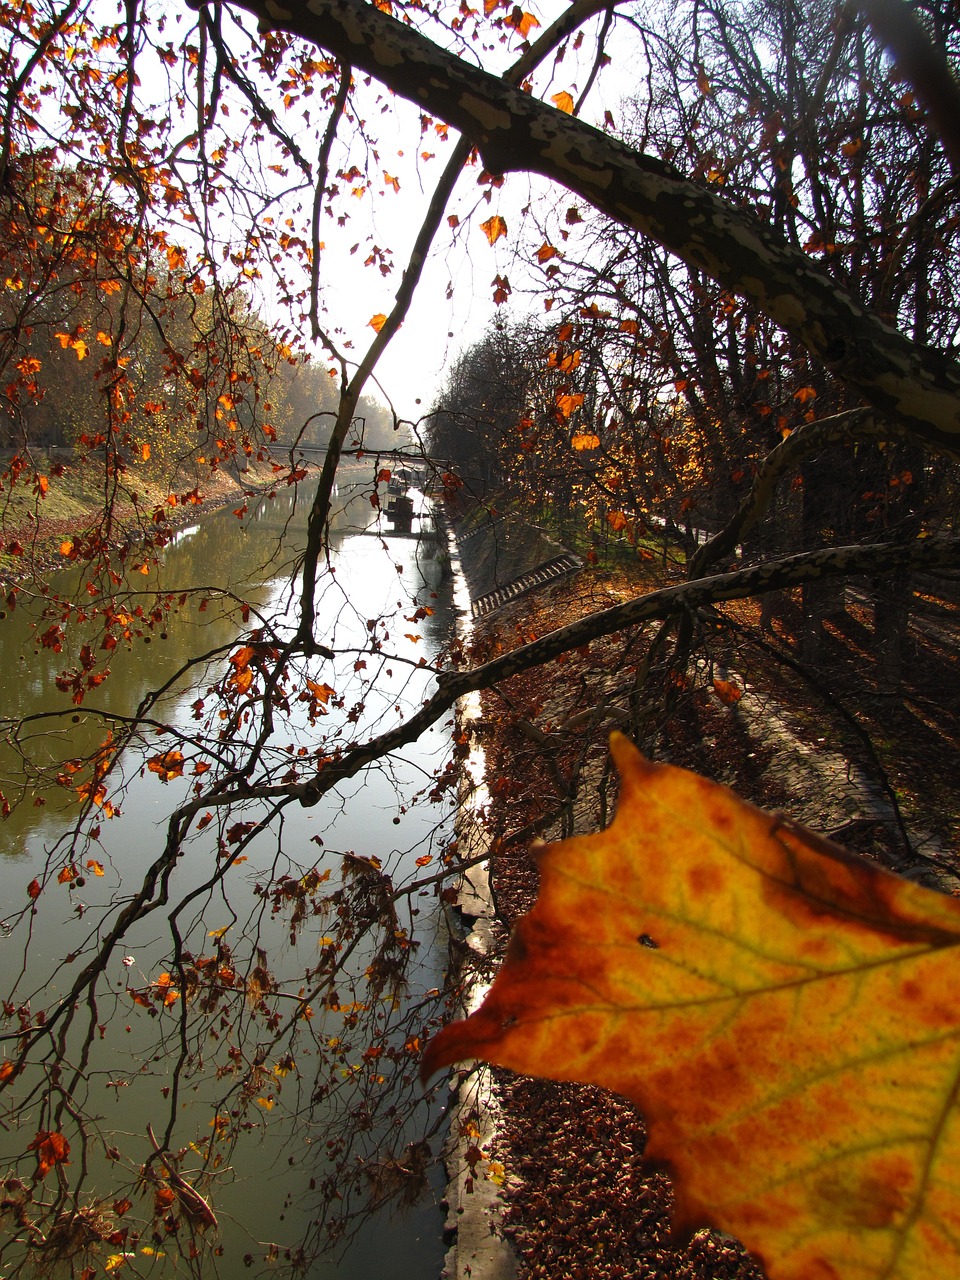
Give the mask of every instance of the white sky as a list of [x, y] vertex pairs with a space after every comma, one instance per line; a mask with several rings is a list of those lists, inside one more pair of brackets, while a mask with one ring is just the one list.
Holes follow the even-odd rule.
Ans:
[[[332, 219], [324, 218], [319, 233], [326, 246], [321, 256], [322, 297], [327, 310], [323, 321], [346, 356], [360, 359], [372, 338], [371, 316], [389, 311], [431, 191], [454, 144], [454, 132], [446, 143], [429, 132], [421, 138], [419, 110], [373, 84], [355, 92], [355, 110], [368, 115], [366, 145], [348, 123], [341, 130], [352, 151], [342, 148], [333, 157], [332, 173], [355, 162], [371, 182], [363, 199], [345, 198], [349, 220], [341, 230]], [[428, 411], [447, 366], [458, 352], [480, 337], [496, 312], [492, 300], [494, 276], [507, 274], [518, 299], [527, 266], [542, 241], [533, 227], [524, 234], [523, 208], [531, 203], [532, 183], [525, 175], [511, 175], [488, 204], [477, 182], [479, 167], [466, 169], [447, 211], [460, 217], [460, 226], [452, 231], [444, 221], [406, 323], [380, 361], [376, 378], [400, 415], [413, 421]], [[590, 69], [598, 16], [585, 26], [581, 52], [568, 51], [560, 64], [549, 61], [534, 77], [536, 93], [545, 98], [564, 89], [577, 97]], [[589, 122], [599, 122], [608, 106], [617, 118], [619, 100], [631, 87], [625, 78], [636, 61], [622, 35], [608, 49], [615, 62], [601, 73], [581, 116]], [[315, 157], [326, 116], [318, 95], [310, 99], [308, 123], [300, 106], [284, 115], [282, 125], [293, 131], [305, 155]], [[146, 56], [139, 64], [141, 103], [153, 102], [158, 119], [169, 106], [168, 74]], [[153, 14], [165, 16], [165, 33], [176, 51], [197, 19], [188, 9], [159, 0]], [[518, 57], [521, 37], [513, 33], [509, 42], [480, 57], [487, 70], [498, 71]], [[68, 132], [69, 122], [60, 102], [47, 98], [42, 112], [51, 137]], [[524, 6], [545, 26], [566, 7], [565, 0], [525, 0]], [[294, 215], [301, 236], [309, 214], [310, 192], [299, 193], [291, 208], [273, 208], [278, 219]], [[280, 314], [276, 287], [266, 275], [259, 284], [258, 304], [268, 319]], [[496, 212], [505, 217], [509, 233], [492, 249], [479, 224]], [[384, 278], [376, 266], [364, 267], [372, 243], [392, 250], [393, 272]], [[224, 203], [208, 208], [226, 245], [237, 240]], [[103, 9], [105, 25], [116, 21], [125, 12], [119, 0], [95, 0]], [[374, 134], [380, 157], [375, 162], [369, 155], [369, 137]], [[399, 181], [397, 193], [381, 178], [385, 170]], [[228, 121], [217, 118], [229, 138], [235, 115]], [[187, 228], [177, 235], [187, 245], [191, 233]], [[435, 159], [421, 160], [423, 150], [435, 152]], [[296, 322], [304, 338], [308, 337], [306, 322]], [[316, 359], [326, 358], [321, 346], [316, 347]], [[179, 65], [171, 73], [177, 78], [184, 73]], [[537, 179], [542, 194], [548, 185]]]
[[[506, 273], [517, 297], [526, 265], [542, 241], [531, 228], [525, 236], [522, 211], [531, 201], [533, 190], [546, 191], [549, 185], [521, 174], [510, 176], [488, 204], [477, 182], [479, 167], [465, 170], [448, 210], [461, 220], [455, 233], [443, 224], [406, 323], [382, 358], [376, 376], [401, 416], [414, 420], [429, 409], [446, 367], [459, 351], [480, 337], [496, 312], [492, 299], [494, 276]], [[349, 355], [361, 355], [374, 332], [367, 325], [373, 314], [388, 312], [405, 263], [405, 250], [413, 242], [431, 190], [454, 143], [453, 131], [448, 142], [420, 136], [419, 110], [396, 98], [387, 113], [370, 120], [379, 140], [380, 169], [398, 177], [399, 194], [383, 183], [373, 183], [364, 199], [355, 202], [350, 222], [342, 232], [326, 222], [320, 234], [326, 245], [321, 258], [321, 277], [329, 321], [354, 343]], [[562, 89], [576, 95], [588, 73], [593, 46], [589, 24], [580, 57], [569, 51], [558, 68], [548, 63], [536, 79], [537, 91], [546, 97]], [[618, 68], [614, 46], [615, 63], [600, 75], [581, 116], [598, 124], [608, 106], [617, 118], [619, 99], [630, 90], [624, 78], [629, 57]], [[368, 248], [367, 233], [379, 246], [393, 248], [394, 273], [384, 278], [376, 267], [363, 267]], [[479, 224], [497, 211], [507, 220], [508, 235], [491, 248]], [[528, 0], [524, 6], [546, 24], [566, 6], [554, 0], [547, 5]], [[437, 155], [425, 163], [417, 157], [426, 148]], [[453, 297], [446, 299], [448, 282], [453, 284]], [[349, 249], [359, 241], [361, 246], [352, 256]]]

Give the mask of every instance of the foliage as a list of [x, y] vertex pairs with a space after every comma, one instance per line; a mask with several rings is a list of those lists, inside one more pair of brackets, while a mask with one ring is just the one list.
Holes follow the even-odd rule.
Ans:
[[[435, 982], [417, 970], [419, 911], [454, 904], [467, 855], [444, 824], [470, 743], [457, 727], [451, 752], [411, 789], [398, 781], [408, 747], [448, 718], [458, 699], [617, 634], [627, 656], [615, 710], [648, 747], [659, 750], [679, 697], [704, 679], [728, 601], [796, 592], [815, 636], [830, 583], [868, 580], [883, 678], [895, 689], [914, 579], [945, 609], [956, 559], [956, 177], [919, 104], [957, 47], [956, 15], [929, 14], [905, 85], [860, 16], [769, 0], [677, 8], [576, 0], [552, 18], [509, 5], [314, 3], [288, 10], [258, 0], [157, 11], [133, 0], [119, 13], [82, 0], [21, 6], [0, 2], [0, 282], [4, 624], [25, 625], [24, 668], [58, 695], [42, 712], [29, 705], [30, 680], [9, 681], [1, 802], [11, 847], [31, 859], [2, 922], [9, 980], [2, 1004], [0, 1090], [10, 1144], [3, 1273], [67, 1261], [77, 1275], [123, 1267], [128, 1243], [165, 1244], [197, 1272], [215, 1252], [219, 1186], [249, 1136], [309, 1136], [317, 1160], [305, 1223], [287, 1261], [305, 1269], [322, 1246], [346, 1240], [369, 1205], [422, 1190], [442, 1119], [412, 1091], [422, 1040], [456, 998], [457, 975]], [[434, 587], [397, 582], [388, 603], [368, 611], [336, 574], [347, 488], [356, 488], [368, 520], [412, 462], [438, 496], [475, 494], [545, 518], [575, 506], [596, 545], [622, 538], [653, 575], [641, 594], [549, 633], [471, 649], [461, 634], [442, 637], [430, 662], [415, 648], [435, 621]], [[445, 236], [447, 249], [467, 242], [496, 305], [538, 291], [546, 320], [501, 322], [454, 363], [430, 424], [404, 424], [369, 391]], [[273, 530], [273, 542], [233, 575], [224, 546], [181, 557], [182, 579], [170, 580], [172, 541], [206, 504], [224, 471], [241, 492], [230, 510], [245, 531]], [[341, 848], [333, 821], [383, 781], [399, 820], [415, 805], [436, 816], [420, 849]], [[619, 40], [646, 80], [619, 136], [612, 111], [581, 118]], [[145, 1097], [142, 1132], [123, 1139], [103, 1128], [101, 1087]], [[515, 170], [559, 184], [546, 205], [533, 194], [516, 218], [497, 195]], [[144, 834], [126, 801], [143, 781], [164, 798], [163, 825]], [[138, 1068], [122, 1076], [103, 1058], [130, 1035]], [[150, 683], [127, 682], [131, 656], [150, 644]], [[394, 213], [417, 186], [423, 194], [412, 230]], [[108, 857], [109, 832], [127, 825], [126, 856]], [[40, 936], [53, 920], [66, 953], [45, 952]], [[350, 291], [339, 284], [333, 263], [358, 264]], [[61, 575], [38, 553], [56, 535]], [[551, 721], [529, 730], [549, 758]], [[569, 688], [563, 723], [584, 713]], [[68, 505], [78, 482], [98, 503]], [[149, 936], [153, 950], [142, 972], [135, 949]], [[300, 847], [291, 817], [314, 823]], [[195, 1089], [203, 1119], [180, 1105]], [[341, 316], [359, 298], [360, 324]], [[662, 529], [663, 562], [649, 563]]]
[[620, 735], [611, 742], [622, 782], [617, 818], [607, 831], [549, 846], [539, 854], [541, 885], [536, 908], [516, 927], [506, 959], [481, 1007], [463, 1022], [449, 1025], [430, 1042], [423, 1072], [474, 1056], [530, 1074], [601, 1084], [637, 1103], [649, 1124], [647, 1156], [675, 1175], [676, 1221], [689, 1231], [709, 1224], [735, 1234], [762, 1259], [771, 1280], [819, 1276], [950, 1276], [956, 1273], [955, 1073], [958, 1009], [954, 978], [960, 909], [954, 901], [899, 879], [783, 819], [753, 809], [724, 788], [683, 770], [648, 762]]

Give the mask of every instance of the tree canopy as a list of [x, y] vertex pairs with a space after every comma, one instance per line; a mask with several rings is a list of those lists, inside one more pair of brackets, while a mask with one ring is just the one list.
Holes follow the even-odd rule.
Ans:
[[[611, 698], [649, 752], [728, 623], [725, 602], [762, 599], [757, 636], [791, 592], [803, 615], [800, 665], [814, 674], [834, 582], [853, 582], [873, 609], [876, 660], [886, 689], [898, 684], [915, 588], [952, 600], [960, 423], [957, 82], [960, 20], [936, 4], [715, 0], [695, 5], [580, 0], [542, 13], [505, 3], [327, 0], [151, 6], [0, 2], [2, 109], [0, 148], [3, 583], [7, 617], [28, 613], [33, 659], [47, 661], [62, 699], [52, 711], [5, 710], [4, 813], [10, 823], [55, 795], [68, 816], [3, 925], [19, 947], [3, 1009], [0, 1098], [20, 1145], [11, 1157], [9, 1271], [59, 1255], [89, 1280], [89, 1249], [125, 1239], [131, 1185], [156, 1192], [144, 1216], [202, 1266], [220, 1169], [296, 1078], [296, 1117], [336, 1106], [315, 1208], [294, 1263], [348, 1232], [359, 1204], [423, 1182], [438, 1115], [409, 1094], [425, 1033], [455, 1002], [456, 975], [406, 1004], [418, 894], [453, 902], [466, 856], [446, 828], [401, 877], [366, 850], [293, 850], [283, 843], [286, 815], [303, 807], [332, 815], [359, 801], [351, 780], [382, 774], [468, 693], [493, 688], [603, 637], [619, 637], [634, 663]], [[616, 553], [654, 574], [636, 594], [543, 635], [479, 647], [451, 634], [430, 662], [406, 654], [434, 613], [426, 595], [406, 590], [391, 614], [369, 619], [338, 585], [336, 488], [349, 477], [375, 512], [395, 472], [415, 460], [452, 520], [535, 522], [571, 538], [588, 566]], [[377, 372], [440, 255], [465, 251], [500, 312], [484, 335], [455, 354], [430, 412], [404, 423]], [[119, 878], [83, 926], [67, 958], [46, 956], [30, 937], [36, 915], [103, 871], [100, 838], [138, 772], [177, 793], [144, 874]], [[304, 523], [278, 516], [274, 560], [284, 587], [269, 600], [210, 560], [188, 582], [167, 581], [163, 560], [187, 514], [214, 497], [225, 472], [237, 487], [237, 519], [251, 523], [289, 494]], [[131, 1011], [156, 1023], [151, 1045], [175, 1065], [150, 1118], [149, 1146], [124, 1150], [102, 1128], [90, 1090], [98, 1046]], [[187, 615], [199, 625], [188, 648], [128, 705], [110, 701], [117, 655], [173, 634]], [[268, 835], [274, 851], [237, 945], [204, 921], [203, 903], [229, 904], [231, 876]], [[443, 804], [456, 792], [468, 735], [454, 728], [452, 755], [399, 806]], [[308, 921], [324, 931], [293, 977], [275, 977], [264, 940], [279, 919], [294, 948]], [[163, 962], [115, 996], [116, 966], [153, 916]], [[184, 1133], [177, 1106], [197, 1078], [224, 1082], [207, 1134]], [[99, 496], [76, 517], [53, 501], [74, 482]], [[212, 1202], [177, 1172], [192, 1143]], [[414, 222], [395, 217], [390, 203], [420, 186]], [[116, 1170], [115, 1189], [88, 1186], [92, 1159]], [[504, 202], [518, 173], [534, 180], [516, 213]], [[371, 300], [361, 336], [347, 312]], [[620, 104], [595, 96], [610, 81]], [[296, 1067], [306, 1043], [311, 1080]]]

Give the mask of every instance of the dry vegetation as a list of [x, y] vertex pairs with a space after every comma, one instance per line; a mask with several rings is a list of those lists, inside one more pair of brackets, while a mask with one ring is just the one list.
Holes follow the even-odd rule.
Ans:
[[[955, 654], [938, 628], [953, 620], [950, 603], [939, 600], [910, 632], [911, 657], [902, 691], [896, 698], [879, 685], [870, 659], [870, 611], [856, 604], [830, 621], [821, 665], [808, 681], [791, 665], [798, 650], [799, 614], [794, 601], [786, 600], [772, 635], [751, 646], [736, 632], [711, 635], [712, 673], [723, 671], [738, 688], [746, 679], [753, 699], [814, 754], [831, 748], [864, 769], [885, 771], [911, 832], [935, 830], [938, 839], [907, 855], [892, 821], [853, 820], [839, 837], [860, 851], [948, 890], [957, 884], [956, 838], [945, 815], [957, 812], [960, 790], [955, 777], [941, 765], [951, 754], [942, 750], [960, 731]], [[666, 1174], [643, 1168], [644, 1121], [631, 1105], [594, 1087], [546, 1082], [499, 1071], [494, 1074], [504, 1113], [497, 1154], [506, 1169], [507, 1229], [519, 1256], [521, 1277], [672, 1277], [705, 1280], [758, 1276], [758, 1270], [730, 1239], [703, 1233], [680, 1245], [670, 1239], [671, 1188]], [[486, 697], [483, 735], [491, 793], [490, 826], [508, 847], [494, 862], [495, 901], [506, 926], [532, 907], [538, 878], [528, 839], [511, 841], [512, 834], [535, 825], [549, 839], [571, 829], [590, 830], [606, 821], [615, 797], [605, 763], [605, 738], [612, 721], [581, 717], [567, 731], [552, 718], [578, 685], [584, 710], [606, 689], [614, 697], [642, 660], [643, 650], [615, 635], [554, 665], [549, 675], [518, 676]], [[833, 801], [839, 811], [850, 811], [849, 770], [836, 770], [836, 795], [797, 794], [797, 783], [757, 718], [719, 697], [704, 659], [655, 739], [656, 754], [732, 784], [749, 800], [811, 821]], [[630, 570], [588, 570], [554, 588], [512, 604], [486, 621], [484, 642], [509, 645], [521, 636], [548, 630], [645, 586]], [[760, 611], [753, 603], [736, 606], [724, 616], [733, 623], [756, 622]], [[578, 791], [570, 808], [562, 809], [576, 775]], [[859, 734], [842, 718], [840, 707], [862, 728]]]

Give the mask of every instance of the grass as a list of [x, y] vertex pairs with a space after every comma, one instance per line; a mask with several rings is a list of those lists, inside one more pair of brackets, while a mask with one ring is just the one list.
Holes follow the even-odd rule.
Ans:
[[[9, 581], [49, 570], [62, 562], [61, 544], [98, 530], [104, 521], [106, 506], [104, 470], [98, 458], [86, 458], [64, 464], [42, 456], [36, 457], [36, 470], [24, 471], [14, 478], [9, 469], [0, 478], [0, 580]], [[196, 514], [196, 504], [185, 506], [168, 502], [170, 495], [181, 495], [198, 487], [203, 506], [222, 505], [237, 499], [247, 490], [270, 484], [275, 476], [268, 465], [251, 466], [241, 483], [224, 471], [199, 473], [193, 466], [170, 475], [157, 468], [133, 465], [116, 481], [110, 539], [115, 544], [150, 525], [156, 508], [164, 509], [173, 527]]]

